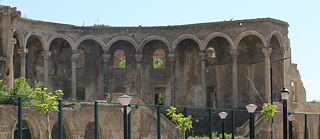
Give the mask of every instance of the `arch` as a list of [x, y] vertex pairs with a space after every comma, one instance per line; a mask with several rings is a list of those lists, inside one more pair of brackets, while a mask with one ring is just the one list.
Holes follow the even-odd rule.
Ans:
[[176, 48], [179, 43], [183, 40], [187, 39], [191, 39], [195, 41], [198, 45], [200, 50], [201, 50], [202, 46], [203, 46], [201, 42], [196, 36], [189, 34], [184, 34], [182, 35], [181, 35], [173, 42], [172, 47], [173, 47], [172, 49], [174, 52]]
[[138, 51], [139, 46], [137, 42], [133, 39], [129, 37], [125, 36], [118, 36], [114, 38], [109, 41], [108, 42], [105, 47], [105, 49], [104, 47], [105, 51], [109, 53], [110, 48], [112, 45], [113, 44], [118, 41], [122, 41], [120, 40], [126, 41], [130, 43], [134, 46], [135, 50]]
[[221, 37], [227, 40], [231, 46], [231, 49], [235, 50], [236, 48], [232, 40], [227, 34], [220, 32], [215, 32], [211, 34], [206, 37], [204, 41], [203, 39], [203, 48], [200, 49], [202, 50], [203, 52], [206, 48], [209, 42], [213, 39], [217, 37]]
[[77, 50], [78, 46], [84, 41], [87, 40], [91, 40], [95, 41], [99, 44], [103, 51], [105, 47], [105, 43], [99, 38], [95, 36], [91, 35], [87, 35], [85, 36], [84, 36], [77, 40], [74, 46], [72, 47], [75, 47], [71, 49], [76, 50]]
[[271, 33], [268, 41], [270, 42], [273, 36], [276, 36], [277, 40], [278, 39], [280, 46], [280, 47], [284, 47], [283, 42], [283, 35], [280, 31], [276, 30], [273, 30]]
[[18, 30], [16, 29], [14, 33], [17, 34], [16, 38], [18, 39], [16, 40], [20, 42], [20, 46], [18, 47], [23, 48], [24, 47], [25, 41], [25, 37], [24, 33], [20, 30]]
[[234, 43], [235, 47], [238, 47], [239, 44], [244, 37], [251, 35], [257, 36], [262, 42], [265, 47], [267, 46], [267, 42], [264, 36], [258, 32], [253, 30], [249, 30], [244, 32], [243, 32], [237, 36], [235, 40], [234, 39]]
[[[22, 118], [22, 120], [25, 120], [27, 122], [30, 129], [30, 130], [32, 137], [44, 138], [43, 137], [43, 132], [42, 134], [41, 130], [37, 130], [42, 128], [40, 126], [37, 119], [33, 116], [29, 114], [24, 114]], [[14, 137], [14, 132], [15, 128], [14, 130], [13, 128], [12, 137]], [[14, 125], [17, 125], [18, 123], [18, 121], [16, 121]]]
[[35, 32], [31, 32], [26, 36], [24, 44], [24, 46], [22, 47], [26, 48], [28, 40], [31, 36], [34, 36], [40, 40], [43, 50], [47, 50], [50, 48], [46, 48], [47, 44], [46, 46], [46, 41], [44, 40], [46, 40], [45, 36], [41, 33], [37, 31], [33, 31]]
[[64, 34], [54, 34], [53, 37], [52, 35], [48, 41], [49, 48], [51, 44], [55, 39], [60, 38], [65, 40], [69, 43], [71, 47], [74, 46], [74, 43], [71, 37]]
[[164, 45], [165, 43], [169, 51], [173, 51], [172, 50], [170, 46], [170, 42], [165, 38], [161, 36], [153, 35], [154, 36], [150, 36], [143, 40], [140, 44], [139, 54], [140, 53], [141, 53], [145, 45], [149, 42], [154, 40], [158, 40], [164, 43]]

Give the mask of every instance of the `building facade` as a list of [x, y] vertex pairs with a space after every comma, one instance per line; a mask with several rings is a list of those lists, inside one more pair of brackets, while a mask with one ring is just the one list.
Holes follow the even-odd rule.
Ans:
[[[6, 79], [7, 86], [12, 87], [14, 78], [24, 77], [32, 81], [42, 82], [51, 90], [61, 89], [65, 92], [64, 99], [76, 99], [89, 100], [104, 99], [106, 94], [125, 93], [140, 96], [144, 104], [155, 104], [159, 96], [163, 96], [164, 105], [221, 108], [244, 108], [246, 104], [253, 103], [260, 106], [267, 102], [280, 102], [280, 91], [284, 86], [290, 90], [289, 105], [289, 111], [296, 112], [306, 112], [306, 92], [303, 86], [296, 64], [291, 63], [291, 48], [288, 36], [288, 23], [270, 18], [230, 21], [184, 25], [152, 27], [125, 27], [95, 26], [77, 26], [25, 19], [20, 17], [20, 12], [13, 8], [6, 6], [0, 6], [1, 21], [0, 66], [1, 79]], [[314, 107], [307, 110], [314, 111]], [[155, 64], [160, 61], [160, 66]]]

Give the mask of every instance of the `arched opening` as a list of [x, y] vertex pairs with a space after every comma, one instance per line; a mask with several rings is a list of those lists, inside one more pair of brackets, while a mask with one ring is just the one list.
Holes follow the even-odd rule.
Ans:
[[102, 51], [103, 53], [101, 46], [96, 41], [92, 40], [86, 40], [82, 42], [81, 42], [78, 47], [77, 52], [79, 55], [76, 62], [77, 72], [76, 76], [77, 78], [77, 87], [76, 98], [81, 100], [86, 99], [98, 99], [103, 97], [103, 83], [102, 62]]
[[59, 38], [53, 40], [51, 44], [49, 49], [51, 53], [49, 64], [50, 88], [52, 88], [52, 90], [56, 90], [60, 89], [64, 91], [64, 95], [63, 98], [66, 99], [70, 99], [71, 97], [71, 56], [72, 50], [70, 45], [66, 40]]
[[21, 77], [21, 57], [20, 57], [21, 55], [19, 53], [19, 49], [21, 49], [20, 46], [20, 42], [18, 38], [18, 34], [14, 33], [14, 36], [13, 36], [16, 40], [16, 44], [14, 46], [13, 60], [14, 72], [14, 78], [18, 78]]
[[206, 70], [207, 92], [206, 96], [207, 106], [210, 107], [224, 107], [222, 108], [232, 107], [233, 102], [232, 101], [232, 88], [232, 63], [230, 53], [231, 47], [229, 43], [225, 38], [221, 37], [217, 37], [210, 40], [206, 47], [207, 60], [206, 63]]
[[151, 40], [143, 46], [142, 53], [142, 72], [141, 76], [143, 85], [142, 86], [142, 97], [147, 103], [152, 104], [163, 104], [169, 99], [165, 99], [171, 97], [169, 89], [170, 89], [170, 63], [165, 61], [169, 61], [168, 56], [169, 51], [167, 45], [163, 42], [159, 40]]
[[[30, 133], [32, 133], [29, 125], [27, 121], [26, 120], [22, 120], [22, 138], [25, 139], [30, 139], [32, 138], [32, 134]], [[14, 139], [18, 139], [18, 124], [17, 124], [14, 131]]]
[[[94, 139], [95, 135], [95, 131], [94, 122], [89, 122], [86, 127], [85, 131], [85, 135], [84, 139]], [[100, 129], [99, 127], [98, 132], [99, 137], [101, 137], [100, 134]]]
[[176, 86], [176, 99], [175, 101], [177, 105], [184, 106], [205, 106], [205, 95], [203, 95], [199, 92], [202, 92], [201, 87], [201, 60], [199, 55], [200, 49], [200, 47], [196, 41], [192, 39], [184, 39], [178, 43], [175, 51], [176, 55], [176, 81], [177, 81]]
[[264, 46], [260, 38], [254, 35], [249, 35], [243, 38], [242, 38], [238, 45], [238, 50], [239, 54], [237, 58], [238, 60], [238, 80], [239, 104], [240, 106], [244, 106], [249, 103], [258, 104], [262, 104], [266, 98], [265, 97], [265, 70], [264, 55], [261, 49], [265, 47]]
[[31, 84], [32, 84], [35, 82], [43, 82], [44, 78], [44, 63], [43, 48], [42, 44], [38, 36], [32, 36], [27, 40], [27, 44], [26, 48], [28, 49], [28, 52], [26, 56], [26, 78], [29, 79]]
[[126, 55], [124, 51], [120, 49], [121, 50], [117, 50], [114, 55], [114, 68], [119, 68], [124, 69], [126, 66]]
[[[135, 91], [137, 84], [137, 76], [138, 74], [136, 70], [135, 53], [135, 49], [133, 45], [129, 42], [128, 41], [120, 40], [121, 41], [117, 41], [111, 45], [109, 52], [110, 52], [110, 63], [108, 63], [108, 70], [106, 70], [110, 73], [108, 75], [109, 79], [108, 86], [108, 91], [106, 92], [115, 93], [126, 93], [128, 92], [132, 93], [137, 91], [136, 89]], [[120, 64], [121, 66], [121, 59], [125, 59], [125, 61], [123, 61], [123, 68], [115, 68]], [[114, 64], [117, 63], [116, 65]]]
[[285, 60], [283, 56], [284, 56], [284, 52], [282, 47], [280, 46], [280, 42], [277, 36], [275, 35], [274, 34], [271, 38], [270, 42], [272, 50], [270, 57], [270, 64], [272, 72], [271, 78], [272, 82], [272, 98], [274, 102], [278, 102], [281, 101], [281, 97], [279, 93], [279, 89], [280, 90], [283, 88], [284, 84], [284, 60]]
[[[58, 135], [59, 131], [59, 126], [57, 121], [53, 126], [52, 129], [51, 135], [52, 139], [59, 139], [59, 133]], [[67, 139], [66, 132], [64, 124], [62, 126], [62, 137], [63, 139]]]

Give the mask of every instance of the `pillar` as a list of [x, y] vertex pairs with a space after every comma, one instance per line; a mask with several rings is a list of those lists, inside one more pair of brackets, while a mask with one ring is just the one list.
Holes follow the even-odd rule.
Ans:
[[20, 56], [21, 66], [20, 72], [20, 76], [26, 78], [26, 54], [28, 53], [28, 49], [24, 48], [20, 48], [19, 50], [18, 48], [18, 52]]
[[74, 53], [73, 53], [71, 57], [71, 61], [72, 63], [71, 65], [72, 69], [71, 84], [72, 88], [71, 89], [71, 97], [72, 99], [76, 99], [76, 84], [77, 86], [76, 81], [76, 61], [80, 54]]
[[236, 50], [232, 50], [231, 49], [230, 54], [232, 58], [232, 96], [233, 108], [236, 108], [238, 105], [238, 76], [237, 72], [238, 74], [237, 67], [237, 57], [239, 54], [240, 53]]
[[270, 72], [270, 56], [272, 49], [268, 47], [266, 47], [262, 49], [263, 54], [264, 52], [265, 70], [265, 98], [266, 102], [269, 102], [270, 104], [271, 100], [271, 87]]
[[7, 58], [8, 66], [9, 74], [7, 78], [8, 80], [8, 85], [9, 87], [7, 88], [13, 88], [14, 80], [14, 68], [13, 64], [14, 66], [13, 62], [14, 46], [16, 43], [16, 39], [14, 38], [10, 38], [10, 43], [9, 47], [10, 46], [8, 50], [9, 51], [9, 55], [7, 56], [8, 60]]
[[49, 59], [51, 55], [51, 52], [49, 51], [44, 51], [43, 50], [42, 55], [44, 59], [44, 79], [43, 83], [44, 81], [44, 86], [49, 87]]
[[141, 64], [142, 60], [142, 55], [141, 53], [137, 53], [136, 55], [135, 53], [135, 58], [137, 65], [137, 74], [138, 72], [137, 81], [137, 86], [136, 91], [137, 89], [137, 94], [139, 94], [142, 98], [142, 73], [143, 75], [142, 70], [142, 62]]
[[110, 54], [109, 54], [106, 53], [102, 55], [103, 59], [103, 74], [104, 78], [103, 76], [104, 81], [103, 79], [104, 92], [105, 96], [108, 92], [108, 71], [109, 73], [108, 68], [108, 63], [110, 59]]
[[[201, 58], [201, 84], [202, 92], [202, 96], [206, 96], [207, 95], [207, 88], [206, 73], [206, 60], [207, 62], [206, 54], [205, 52], [201, 52], [200, 54]], [[202, 102], [206, 102], [203, 100], [206, 100], [206, 97], [205, 98], [201, 98], [203, 99]], [[205, 106], [205, 103], [204, 103], [200, 106]]]
[[176, 82], [175, 78], [176, 80], [175, 68], [176, 60], [176, 56], [174, 52], [173, 52], [169, 54], [171, 70], [171, 77], [170, 75], [171, 79], [171, 105], [175, 106], [176, 102], [175, 104], [176, 99], [175, 88], [176, 90], [175, 86], [176, 88]]

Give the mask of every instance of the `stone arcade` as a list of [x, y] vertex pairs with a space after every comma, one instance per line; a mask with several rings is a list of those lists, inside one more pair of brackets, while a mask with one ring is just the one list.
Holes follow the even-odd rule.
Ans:
[[[1, 21], [0, 58], [0, 69], [1, 79], [7, 79], [6, 85], [12, 88], [14, 78], [24, 77], [32, 81], [42, 82], [52, 90], [59, 89], [64, 90], [64, 99], [81, 99], [85, 100], [104, 99], [106, 94], [125, 93], [136, 95], [137, 99], [141, 97], [141, 103], [154, 104], [159, 94], [163, 95], [165, 105], [222, 108], [244, 108], [246, 104], [253, 103], [260, 106], [264, 103], [273, 101], [281, 107], [279, 91], [285, 86], [290, 90], [289, 111], [296, 112], [315, 112], [315, 106], [306, 106], [306, 94], [296, 64], [291, 63], [291, 52], [290, 42], [288, 36], [288, 23], [276, 19], [268, 18], [184, 25], [153, 27], [118, 27], [100, 26], [92, 27], [67, 25], [33, 20], [20, 17], [20, 12], [13, 8], [6, 6], [0, 6]], [[17, 119], [3, 119], [6, 112], [15, 116], [16, 114], [8, 108], [1, 108], [0, 128], [7, 124], [10, 130], [0, 129], [0, 139], [10, 138]], [[40, 126], [36, 119], [30, 115], [26, 114], [28, 118], [24, 119], [34, 127]], [[310, 131], [319, 132], [319, 119], [315, 118], [316, 122], [309, 125]], [[72, 128], [81, 117], [75, 117], [75, 121], [65, 118], [68, 128]], [[84, 138], [84, 133], [74, 134], [69, 132], [70, 138]], [[155, 59], [161, 59], [163, 66], [155, 68], [153, 64]], [[295, 125], [300, 131], [304, 128], [303, 122], [296, 120]], [[34, 138], [46, 137], [41, 133], [31, 133]], [[281, 124], [275, 124], [275, 128], [281, 129]], [[106, 128], [102, 122], [100, 128]], [[86, 124], [91, 121], [82, 121]], [[319, 137], [315, 133], [314, 138]]]

